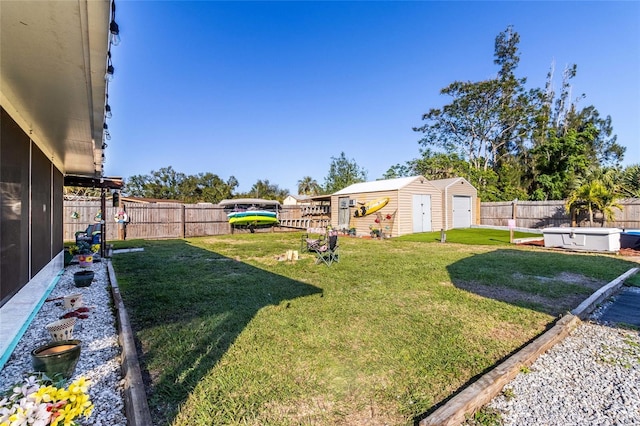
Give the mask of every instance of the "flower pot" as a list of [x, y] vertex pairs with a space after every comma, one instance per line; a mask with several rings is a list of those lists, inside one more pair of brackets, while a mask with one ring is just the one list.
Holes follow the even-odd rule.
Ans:
[[43, 345], [31, 351], [32, 365], [34, 371], [45, 373], [50, 379], [55, 379], [57, 375], [61, 375], [64, 379], [68, 379], [72, 376], [80, 356], [81, 348], [81, 340], [63, 340]]
[[74, 283], [76, 287], [86, 287], [90, 286], [92, 281], [94, 277], [94, 272], [90, 270], [79, 271], [74, 273]]
[[65, 310], [72, 310], [83, 306], [82, 293], [77, 293], [65, 296], [64, 297], [63, 301], [63, 306]]
[[64, 265], [65, 267], [69, 266], [74, 257], [74, 255], [67, 250], [65, 248], [64, 253]]
[[48, 330], [53, 341], [60, 341], [73, 339], [73, 332], [74, 326], [76, 322], [76, 317], [72, 317], [68, 318], [65, 318], [48, 324], [44, 327]]
[[93, 256], [92, 254], [88, 255], [84, 254], [79, 254], [78, 257], [79, 265], [82, 267], [88, 267], [92, 265], [93, 263]]

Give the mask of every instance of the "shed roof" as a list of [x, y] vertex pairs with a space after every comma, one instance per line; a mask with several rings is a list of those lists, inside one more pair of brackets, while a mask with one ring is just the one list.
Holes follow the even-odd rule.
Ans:
[[414, 176], [410, 177], [405, 177], [392, 179], [364, 182], [353, 184], [334, 193], [333, 195], [343, 195], [357, 193], [387, 191], [398, 190], [408, 185], [416, 180], [420, 179], [427, 180], [422, 176]]
[[457, 177], [453, 178], [443, 179], [438, 180], [434, 180], [428, 181], [432, 184], [437, 188], [441, 190], [443, 190], [459, 182], [465, 182], [471, 186], [472, 188], [473, 186], [467, 180], [461, 177]]
[[452, 178], [435, 180], [430, 181], [431, 183], [439, 189], [444, 189], [460, 180], [464, 179], [460, 177], [454, 177], [456, 178]]

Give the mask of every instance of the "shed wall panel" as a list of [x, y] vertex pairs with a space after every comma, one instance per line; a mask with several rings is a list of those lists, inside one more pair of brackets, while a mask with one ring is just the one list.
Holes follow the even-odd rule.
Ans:
[[[393, 215], [398, 209], [398, 191], [380, 191], [380, 192], [348, 194], [349, 199], [357, 201], [356, 207], [350, 207], [349, 211], [350, 217], [350, 221], [349, 228], [356, 228], [356, 235], [361, 236], [370, 234], [372, 228], [383, 229], [384, 232], [396, 237], [398, 230], [396, 220], [386, 220], [386, 214]], [[379, 216], [375, 213], [362, 217], [353, 217], [357, 207], [364, 203], [383, 197], [389, 197], [389, 203], [378, 211], [381, 215], [383, 219], [382, 223], [376, 223], [375, 220]], [[338, 227], [339, 201], [340, 196], [332, 196], [331, 205], [331, 223], [333, 227]], [[387, 231], [383, 228], [388, 227]]]
[[476, 223], [476, 211], [474, 207], [476, 205], [477, 191], [474, 187], [462, 178], [460, 181], [452, 184], [444, 189], [443, 188], [442, 195], [443, 203], [441, 212], [443, 212], [441, 229], [451, 229], [453, 226], [453, 196], [471, 196], [471, 224]]
[[431, 226], [432, 230], [439, 229], [439, 224], [442, 220], [441, 201], [441, 192], [436, 188], [425, 180], [422, 183], [418, 178], [414, 182], [399, 190], [399, 209], [398, 232], [394, 236], [409, 234], [413, 233], [413, 196], [418, 194], [431, 196]]

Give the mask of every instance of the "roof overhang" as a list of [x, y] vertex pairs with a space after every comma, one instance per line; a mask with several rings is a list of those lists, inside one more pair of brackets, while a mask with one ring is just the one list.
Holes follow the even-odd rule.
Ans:
[[104, 78], [106, 70], [109, 45], [110, 0], [42, 1], [21, 0], [17, 1], [1, 0], [0, 8], [0, 104], [62, 173], [98, 177], [102, 174], [103, 152], [103, 137], [107, 84]]
[[123, 179], [120, 177], [92, 177], [72, 175], [66, 175], [64, 178], [64, 186], [71, 186], [84, 187], [114, 189], [121, 189], [124, 185]]

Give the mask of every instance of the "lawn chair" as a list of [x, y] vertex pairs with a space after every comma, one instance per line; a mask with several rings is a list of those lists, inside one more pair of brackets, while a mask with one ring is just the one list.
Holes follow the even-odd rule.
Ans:
[[75, 234], [76, 244], [82, 241], [89, 243], [91, 245], [100, 243], [101, 235], [101, 226], [100, 222], [95, 224], [90, 224], [85, 231], [77, 231]]
[[327, 236], [327, 241], [321, 245], [317, 245], [310, 247], [310, 251], [312, 251], [317, 254], [316, 265], [323, 261], [328, 267], [334, 262], [339, 262], [338, 251], [338, 231], [334, 230], [330, 230]]
[[[306, 233], [303, 234], [301, 238], [301, 242], [300, 253], [311, 252], [313, 247], [319, 247], [325, 244], [326, 240], [326, 229], [322, 228], [308, 228]], [[310, 236], [313, 234], [318, 234], [318, 236]]]

